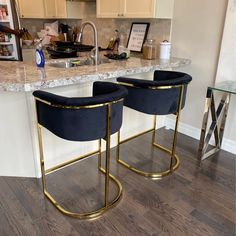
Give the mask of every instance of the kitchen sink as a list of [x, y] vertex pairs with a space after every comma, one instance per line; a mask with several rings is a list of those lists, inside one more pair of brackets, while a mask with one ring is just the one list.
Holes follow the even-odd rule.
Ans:
[[[89, 59], [81, 59], [83, 60], [76, 59], [64, 61], [58, 62], [54, 62], [48, 63], [48, 65], [53, 67], [60, 68], [68, 68], [81, 66], [88, 65], [94, 65], [93, 62], [93, 60], [88, 58]], [[99, 60], [99, 64], [109, 63], [110, 62], [108, 58], [103, 58]]]

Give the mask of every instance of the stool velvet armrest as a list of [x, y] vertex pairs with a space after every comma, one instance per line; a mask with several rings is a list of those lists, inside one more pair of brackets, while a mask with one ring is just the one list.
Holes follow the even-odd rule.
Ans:
[[[113, 118], [111, 124], [111, 135], [120, 129], [122, 123], [123, 99], [127, 94], [127, 89], [117, 84], [108, 82], [102, 82], [94, 82], [93, 89], [94, 96], [88, 97], [65, 97], [47, 92], [43, 91], [36, 91], [32, 93], [36, 98], [37, 117], [39, 124], [46, 128], [59, 137], [73, 141], [87, 141], [102, 138], [106, 138], [106, 121], [107, 107], [110, 102], [112, 105], [112, 114]], [[81, 132], [76, 132], [78, 130]]]
[[[163, 86], [176, 86], [180, 85], [187, 84], [192, 80], [192, 77], [189, 75], [185, 73], [180, 72], [164, 71], [156, 71], [154, 72], [153, 81], [143, 79], [129, 78], [125, 77], [121, 77], [117, 78], [117, 80], [118, 82], [127, 86], [142, 88], [149, 88]], [[169, 73], [169, 78], [168, 76]]]
[[168, 71], [156, 70], [154, 73], [153, 80], [160, 86], [167, 86], [171, 85], [172, 87], [173, 85], [188, 84], [190, 81], [191, 83], [192, 78], [191, 76], [187, 74], [182, 72], [172, 71]]
[[57, 105], [60, 104], [60, 106], [82, 106], [100, 104], [110, 102], [115, 100], [119, 100], [127, 95], [127, 89], [118, 85], [113, 83], [107, 82], [104, 85], [104, 82], [94, 82], [93, 87], [93, 97], [66, 97], [54, 94], [44, 91], [38, 90], [33, 92], [33, 95], [41, 100], [45, 101], [53, 105]]

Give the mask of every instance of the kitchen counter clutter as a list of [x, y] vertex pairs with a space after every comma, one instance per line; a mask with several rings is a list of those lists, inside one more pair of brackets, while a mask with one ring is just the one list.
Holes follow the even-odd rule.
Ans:
[[190, 64], [190, 60], [179, 58], [172, 58], [169, 60], [145, 60], [141, 58], [132, 56], [127, 60], [118, 61], [110, 60], [109, 63], [104, 63], [97, 66], [89, 65], [80, 66], [68, 68], [57, 68], [52, 66], [52, 63], [69, 61], [67, 59], [47, 60], [45, 67], [45, 71], [38, 70], [35, 63], [15, 62], [10, 61], [6, 62], [2, 61], [0, 64], [1, 79], [0, 77], [0, 91], [29, 92], [39, 89], [44, 89], [89, 82], [100, 80], [104, 80], [121, 76], [136, 74], [140, 73], [151, 72], [157, 69], [171, 69]]

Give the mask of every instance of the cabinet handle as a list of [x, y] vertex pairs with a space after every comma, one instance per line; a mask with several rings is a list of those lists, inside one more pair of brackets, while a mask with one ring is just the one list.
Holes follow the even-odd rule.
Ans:
[[21, 16], [24, 17], [24, 15]]
[[120, 14], [117, 15], [120, 16]]

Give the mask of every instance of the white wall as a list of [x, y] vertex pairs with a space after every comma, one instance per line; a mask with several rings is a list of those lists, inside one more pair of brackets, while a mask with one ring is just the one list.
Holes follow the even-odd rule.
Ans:
[[235, 78], [236, 70], [236, 0], [229, 0], [225, 22], [223, 35], [220, 53], [218, 68], [217, 69], [216, 82], [219, 82], [227, 80], [232, 80], [236, 81], [236, 76]]
[[[221, 82], [227, 80], [231, 80], [236, 81], [236, 76], [235, 78], [236, 72], [236, 0], [229, 0], [225, 22], [223, 35], [221, 47], [219, 60], [216, 77], [216, 83]], [[228, 138], [235, 141], [236, 139], [236, 133], [230, 124], [234, 124], [233, 121], [236, 117], [236, 95], [231, 96], [231, 100], [229, 110], [229, 114], [227, 119], [226, 136]]]
[[[207, 85], [213, 85], [215, 80], [217, 66], [221, 43], [222, 34], [224, 25], [225, 16], [228, 0], [175, 0], [174, 15], [172, 29], [172, 56], [190, 58], [192, 61], [191, 65], [182, 70], [192, 75], [193, 79], [189, 87], [186, 107], [183, 111], [181, 117], [181, 122], [187, 126], [189, 130], [196, 133], [200, 134], [200, 130], [202, 122]], [[228, 124], [226, 128], [225, 139], [235, 145], [236, 137], [231, 137], [233, 132], [235, 135], [236, 129], [232, 132], [232, 126]]]

